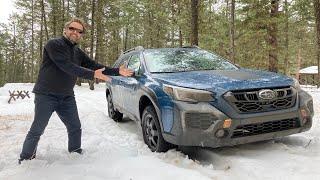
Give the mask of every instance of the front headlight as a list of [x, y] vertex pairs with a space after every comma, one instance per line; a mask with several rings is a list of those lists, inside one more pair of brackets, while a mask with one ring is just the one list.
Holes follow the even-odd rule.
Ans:
[[301, 89], [299, 81], [297, 79], [293, 78], [294, 84], [293, 85], [296, 90], [300, 91]]
[[178, 87], [176, 86], [165, 85], [164, 84], [163, 89], [165, 92], [176, 100], [180, 101], [195, 102], [207, 102], [214, 101], [215, 97], [214, 99], [215, 94], [211, 92], [202, 90], [199, 90], [187, 88]]

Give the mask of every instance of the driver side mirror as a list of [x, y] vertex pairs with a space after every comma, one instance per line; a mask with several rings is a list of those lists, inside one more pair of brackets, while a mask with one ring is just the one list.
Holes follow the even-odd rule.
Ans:
[[137, 67], [139, 68], [136, 68], [132, 71], [134, 71], [133, 76], [134, 77], [138, 77], [142, 76], [143, 72], [144, 71], [140, 68], [142, 67]]
[[140, 68], [136, 68], [138, 69], [134, 69], [133, 77], [141, 76], [140, 75]]

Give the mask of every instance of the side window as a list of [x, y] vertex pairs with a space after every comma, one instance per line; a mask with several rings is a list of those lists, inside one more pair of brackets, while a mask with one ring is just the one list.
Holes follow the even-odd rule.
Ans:
[[126, 57], [122, 57], [121, 60], [120, 60], [116, 63], [114, 67], [119, 67], [124, 64], [125, 64], [125, 68], [127, 65], [127, 63], [130, 56], [124, 56]]
[[140, 61], [139, 54], [136, 54], [132, 56], [131, 57], [128, 64], [128, 68], [134, 70], [135, 73], [138, 73], [140, 69]]

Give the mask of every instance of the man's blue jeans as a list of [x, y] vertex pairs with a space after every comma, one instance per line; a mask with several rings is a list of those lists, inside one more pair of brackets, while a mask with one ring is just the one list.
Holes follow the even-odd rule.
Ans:
[[22, 151], [20, 155], [20, 159], [31, 159], [35, 157], [37, 147], [40, 137], [43, 133], [53, 112], [55, 111], [63, 122], [67, 129], [68, 135], [68, 151], [71, 152], [79, 150], [81, 147], [81, 124], [79, 119], [77, 107], [75, 97], [70, 95], [64, 95], [42, 94], [37, 94], [36, 92], [34, 101], [35, 105], [35, 113], [34, 120], [24, 142]]

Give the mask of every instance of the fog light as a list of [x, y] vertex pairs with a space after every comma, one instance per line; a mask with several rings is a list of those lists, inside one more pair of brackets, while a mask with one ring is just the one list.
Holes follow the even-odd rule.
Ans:
[[230, 128], [232, 123], [232, 120], [231, 119], [227, 119], [225, 120], [224, 121], [223, 126], [224, 130], [226, 128]]
[[306, 124], [306, 123], [308, 119], [308, 115], [306, 110], [305, 109], [301, 109], [300, 112], [302, 120], [302, 123], [303, 125]]
[[222, 129], [218, 129], [215, 134], [215, 135], [217, 138], [221, 138], [226, 136], [228, 134], [226, 130]]
[[301, 112], [301, 116], [304, 118], [307, 117], [307, 113], [305, 109], [301, 109], [300, 112]]

